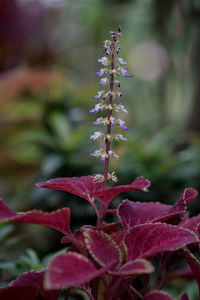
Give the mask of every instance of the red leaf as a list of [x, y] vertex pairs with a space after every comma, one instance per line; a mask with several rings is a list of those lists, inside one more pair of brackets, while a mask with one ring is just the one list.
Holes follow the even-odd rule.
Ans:
[[181, 227], [186, 228], [193, 231], [198, 233], [198, 226], [200, 223], [200, 215], [193, 217], [189, 219], [189, 218], [185, 220], [184, 220], [178, 225]]
[[17, 214], [17, 213], [13, 211], [7, 206], [6, 205], [3, 201], [3, 200], [0, 199], [0, 220], [2, 220], [6, 217], [7, 218], [11, 218], [16, 216]]
[[121, 229], [120, 229], [116, 231], [111, 234], [110, 236], [114, 242], [118, 245], [116, 246], [121, 247], [123, 243], [124, 239], [124, 235], [125, 235], [124, 231]]
[[133, 260], [137, 258], [148, 257], [152, 256], [161, 252], [168, 251], [174, 251], [184, 247], [184, 246], [198, 241], [198, 238], [193, 232], [183, 228], [176, 226], [163, 223], [153, 223], [149, 224], [136, 225], [129, 230], [125, 237], [125, 245], [126, 247], [128, 260]]
[[35, 210], [22, 213], [17, 213], [13, 211], [2, 202], [4, 201], [0, 200], [0, 221], [8, 221], [10, 220], [18, 222], [36, 224], [51, 227], [65, 234], [71, 234], [70, 227], [70, 209], [68, 208], [63, 208], [54, 212], [49, 212], [51, 213]]
[[123, 185], [117, 186], [113, 188], [108, 189], [101, 191], [95, 193], [96, 198], [100, 199], [104, 204], [108, 206], [112, 199], [118, 195], [119, 194], [123, 192], [135, 190], [146, 191], [144, 192], [148, 191], [148, 187], [150, 186], [150, 181], [141, 177], [140, 177], [136, 179], [130, 184], [128, 185]]
[[108, 265], [112, 265], [112, 269], [113, 269], [119, 266], [121, 262], [122, 256], [121, 252], [116, 243], [112, 240], [110, 236], [104, 232], [103, 231], [93, 230], [89, 229], [91, 230], [87, 230], [84, 232], [85, 240], [85, 244], [90, 254], [95, 261], [100, 265], [104, 267], [107, 267]]
[[93, 201], [96, 197], [96, 192], [101, 191], [103, 188], [103, 184], [98, 182], [94, 180], [94, 175], [89, 175], [91, 176], [75, 177], [69, 177], [57, 178], [44, 182], [37, 183], [36, 185], [40, 187], [49, 189], [66, 191], [70, 193], [74, 194], [85, 199], [89, 201]]
[[162, 220], [162, 221], [181, 212], [178, 212], [171, 214], [170, 213], [172, 206], [163, 204], [156, 202], [133, 202], [128, 200], [124, 200], [122, 204], [119, 206], [118, 211], [118, 215], [122, 222], [124, 229], [128, 229], [136, 225], [141, 224], [159, 221]]
[[168, 220], [186, 212], [186, 203], [188, 203], [199, 194], [195, 189], [191, 188], [187, 188], [177, 202], [173, 206], [169, 205], [162, 204], [158, 202], [134, 202], [126, 200], [119, 206], [118, 211], [118, 215], [122, 222], [124, 229], [128, 229], [136, 225], [140, 224], [156, 222], [162, 222]]
[[152, 264], [148, 261], [144, 259], [138, 259], [136, 260], [127, 262], [127, 263], [122, 266], [118, 270], [110, 272], [111, 274], [116, 275], [126, 275], [143, 274], [149, 274], [153, 272], [154, 270], [154, 268]]
[[59, 255], [52, 259], [45, 275], [45, 289], [58, 289], [64, 287], [78, 287], [105, 272], [104, 268], [100, 269], [96, 269], [95, 267], [87, 258], [80, 254], [68, 252], [67, 254], [63, 254]]
[[147, 180], [142, 177], [138, 178], [128, 185], [122, 185], [112, 188], [103, 190], [103, 183], [99, 183], [93, 179], [95, 175], [88, 176], [84, 176], [79, 178], [78, 177], [66, 178], [58, 178], [54, 179], [44, 182], [37, 183], [37, 186], [50, 189], [63, 190], [76, 195], [85, 199], [90, 202], [97, 198], [104, 203], [107, 207], [113, 198], [119, 194], [126, 191], [136, 190], [147, 191], [150, 184], [149, 180]]
[[146, 295], [143, 299], [144, 300], [174, 300], [174, 298], [173, 298], [165, 293], [166, 292], [158, 291], [152, 291]]
[[186, 204], [190, 203], [192, 200], [198, 196], [198, 191], [196, 189], [192, 188], [186, 188], [183, 195], [183, 200], [184, 200]]
[[44, 274], [45, 270], [44, 269], [42, 270], [36, 270], [28, 272], [26, 272], [17, 277], [16, 279], [11, 282], [9, 286], [42, 286], [43, 282]]
[[[38, 296], [34, 299], [38, 299], [53, 300], [57, 300], [59, 295], [60, 291], [48, 291], [44, 290], [43, 286], [44, 274], [45, 270], [44, 269], [42, 270], [37, 270], [24, 273], [21, 275], [16, 279], [10, 283], [10, 287], [26, 287], [31, 288], [32, 291], [34, 287], [35, 293]], [[23, 293], [23, 290], [20, 292]], [[24, 296], [23, 294], [20, 296]], [[29, 299], [29, 297], [26, 298]], [[15, 299], [17, 298], [12, 298]]]
[[115, 232], [113, 231], [117, 229], [117, 226], [118, 228], [121, 224], [121, 222], [116, 222], [112, 223], [103, 223], [103, 224], [99, 226], [85, 225], [81, 228], [84, 230], [90, 228], [88, 229], [96, 230], [100, 230], [105, 232], [108, 233]]

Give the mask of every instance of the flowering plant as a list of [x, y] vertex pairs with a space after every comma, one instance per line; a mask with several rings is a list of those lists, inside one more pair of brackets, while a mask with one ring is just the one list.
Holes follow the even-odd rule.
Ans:
[[[11, 220], [16, 222], [38, 224], [48, 226], [57, 230], [63, 234], [61, 243], [70, 245], [65, 253], [55, 256], [45, 269], [35, 270], [23, 274], [10, 283], [9, 287], [0, 289], [1, 299], [57, 300], [62, 289], [66, 288], [65, 299], [68, 299], [71, 291], [82, 289], [90, 300], [135, 300], [139, 299], [148, 300], [172, 300], [174, 299], [163, 290], [168, 282], [175, 278], [195, 279], [200, 289], [200, 263], [192, 252], [199, 251], [200, 225], [200, 215], [190, 218], [186, 211], [186, 206], [199, 194], [194, 188], [187, 188], [174, 205], [168, 205], [155, 202], [134, 202], [126, 199], [115, 209], [110, 209], [109, 206], [113, 198], [126, 191], [137, 191], [147, 192], [150, 185], [149, 180], [139, 177], [129, 184], [112, 187], [106, 186], [110, 180], [114, 184], [118, 179], [114, 172], [109, 173], [109, 159], [119, 157], [111, 148], [113, 140], [127, 140], [121, 133], [111, 133], [112, 127], [119, 127], [123, 130], [128, 130], [124, 121], [113, 116], [113, 112], [121, 112], [128, 113], [123, 104], [117, 104], [114, 100], [122, 97], [122, 93], [117, 90], [120, 86], [120, 82], [115, 78], [121, 74], [126, 77], [132, 77], [127, 71], [127, 67], [122, 67], [127, 63], [121, 58], [117, 58], [120, 48], [121, 28], [119, 27], [117, 32], [111, 32], [111, 39], [104, 42], [104, 56], [98, 60], [103, 66], [96, 75], [105, 77], [100, 80], [100, 85], [109, 87], [108, 91], [100, 90], [94, 98], [100, 100], [90, 112], [95, 113], [106, 110], [107, 116], [97, 118], [94, 124], [106, 126], [106, 133], [97, 130], [90, 139], [103, 141], [104, 146], [90, 154], [104, 161], [104, 174], [96, 174], [88, 176], [68, 178], [58, 178], [36, 184], [40, 187], [57, 190], [63, 190], [87, 200], [94, 210], [97, 218], [96, 226], [86, 225], [72, 233], [70, 229], [70, 209], [66, 207], [51, 213], [35, 210], [22, 213], [18, 213], [12, 210], [1, 200], [0, 205], [0, 221], [6, 221]], [[106, 214], [113, 214], [117, 220], [112, 223], [105, 222]], [[183, 291], [178, 300], [189, 300], [188, 295]], [[95, 199], [99, 200], [100, 206], [96, 205]]]

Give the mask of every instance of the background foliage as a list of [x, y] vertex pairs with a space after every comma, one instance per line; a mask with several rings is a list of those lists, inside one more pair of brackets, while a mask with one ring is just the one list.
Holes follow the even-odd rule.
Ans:
[[[131, 129], [128, 135], [128, 142], [116, 146], [122, 158], [114, 165], [120, 184], [131, 182], [137, 176], [145, 176], [153, 182], [150, 192], [141, 198], [141, 193], [123, 195], [131, 199], [145, 201], [161, 201], [167, 203], [174, 202], [186, 186], [199, 187], [200, 177], [199, 101], [200, 91], [199, 75], [200, 71], [200, 2], [195, 0], [106, 0], [0, 0], [0, 144], [0, 195], [14, 210], [27, 210], [34, 207], [50, 211], [65, 205], [72, 209], [73, 229], [81, 224], [95, 222], [89, 207], [81, 200], [65, 193], [40, 190], [34, 186], [35, 182], [55, 177], [87, 175], [102, 171], [102, 166], [87, 154], [96, 148], [89, 138], [94, 129], [90, 126], [94, 118], [87, 113], [94, 103], [92, 96], [96, 94], [98, 81], [94, 74], [98, 67], [97, 60], [102, 54], [102, 41], [108, 38], [108, 32], [120, 24], [124, 31], [121, 56], [127, 58], [131, 73], [136, 77], [130, 81], [122, 81], [123, 100], [129, 111], [126, 122]], [[58, 250], [59, 236], [54, 236], [55, 232], [35, 226], [12, 226], [5, 224], [1, 229], [2, 244], [0, 257], [2, 262], [13, 260], [21, 253], [27, 268], [39, 264], [40, 259], [48, 253]], [[3, 271], [2, 284], [22, 270], [24, 265], [19, 263], [20, 267], [15, 265], [0, 265]], [[39, 259], [33, 250], [24, 253], [24, 249], [32, 247], [38, 252]], [[9, 245], [3, 243], [3, 237], [9, 237]], [[193, 212], [198, 211], [200, 207], [191, 207]], [[5, 247], [10, 247], [10, 251], [5, 253]], [[11, 249], [16, 241], [15, 252]], [[17, 232], [19, 240], [14, 239]]]

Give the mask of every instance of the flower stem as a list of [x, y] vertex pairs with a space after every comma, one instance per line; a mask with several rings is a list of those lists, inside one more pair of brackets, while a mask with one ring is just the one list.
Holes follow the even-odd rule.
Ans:
[[[109, 102], [109, 106], [112, 107], [112, 103], [113, 97], [112, 93], [114, 88], [114, 75], [113, 71], [115, 66], [114, 65], [114, 54], [115, 48], [116, 38], [117, 37], [113, 36], [112, 45], [112, 52], [111, 65], [110, 84], [110, 89]], [[106, 137], [105, 143], [106, 147], [106, 152], [107, 156], [105, 160], [104, 169], [104, 187], [105, 189], [108, 181], [109, 162], [109, 154], [111, 143]], [[112, 115], [112, 108], [108, 110], [108, 120], [109, 122], [107, 126], [107, 136], [110, 135], [111, 135], [111, 124], [110, 119]]]

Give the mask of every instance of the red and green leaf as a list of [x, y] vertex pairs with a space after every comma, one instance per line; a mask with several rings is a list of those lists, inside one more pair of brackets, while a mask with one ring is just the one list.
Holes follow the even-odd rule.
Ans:
[[29, 299], [30, 300], [37, 300], [41, 299], [50, 300], [58, 300], [59, 295], [60, 291], [58, 290], [54, 290], [48, 291], [43, 288], [43, 284], [45, 269], [41, 270], [32, 271], [24, 273], [11, 282], [8, 288], [1, 288], [0, 291], [0, 299], [11, 300], [16, 299], [25, 300]]
[[45, 212], [37, 210], [30, 211], [22, 213], [17, 213], [13, 211], [8, 207], [5, 204], [1, 199], [0, 201], [0, 221], [14, 221], [24, 223], [28, 223], [42, 225], [50, 227], [55, 229], [65, 234], [70, 235], [71, 235], [70, 226], [70, 209], [68, 208], [63, 208], [58, 210], [54, 212]]
[[131, 191], [136, 190], [147, 192], [150, 185], [150, 181], [141, 177], [137, 178], [130, 184], [128, 185], [123, 185], [117, 186], [113, 188], [108, 189], [101, 191], [95, 193], [96, 198], [97, 198], [107, 206], [108, 206], [112, 199], [123, 192]]
[[[42, 298], [40, 299], [51, 300], [57, 300], [60, 292], [59, 290], [53, 290], [49, 291], [45, 290], [43, 286], [44, 276], [46, 270], [44, 269], [42, 270], [36, 270], [24, 273], [18, 277], [13, 281], [10, 283], [10, 287], [25, 287], [34, 288], [39, 298], [35, 298], [38, 299]], [[26, 298], [29, 299], [29, 297]]]
[[94, 175], [89, 175], [91, 176], [73, 177], [69, 177], [57, 178], [49, 180], [45, 182], [42, 182], [35, 184], [39, 187], [56, 190], [60, 190], [65, 191], [78, 196], [85, 199], [89, 201], [93, 201], [96, 197], [97, 192], [102, 190], [103, 188], [103, 184], [98, 182], [94, 180]]
[[177, 226], [163, 223], [153, 223], [149, 224], [136, 225], [129, 230], [125, 237], [125, 245], [127, 252], [127, 257], [129, 261], [134, 259], [139, 258], [149, 257], [162, 252], [167, 251], [174, 251], [180, 249], [189, 244], [194, 243], [198, 241], [198, 237], [191, 231], [187, 229], [181, 228]]
[[59, 289], [65, 287], [80, 287], [84, 284], [98, 276], [102, 274], [107, 270], [103, 268], [98, 269], [90, 262], [88, 258], [80, 254], [72, 252], [68, 252], [67, 254], [63, 254], [59, 255], [52, 259], [45, 275], [45, 288], [49, 290], [50, 289]]
[[198, 195], [198, 193], [195, 189], [191, 188], [187, 188], [177, 202], [173, 206], [169, 205], [162, 204], [157, 202], [134, 202], [126, 200], [119, 206], [118, 211], [118, 215], [122, 222], [124, 229], [128, 229], [136, 225], [140, 224], [156, 222], [163, 222], [170, 219], [183, 214], [186, 210], [186, 203], [188, 203]]
[[85, 244], [90, 254], [95, 261], [101, 266], [106, 267], [110, 265], [112, 270], [113, 269], [117, 268], [121, 263], [122, 256], [121, 252], [119, 248], [109, 235], [102, 231], [89, 229], [84, 232], [85, 240]]
[[154, 272], [154, 268], [152, 264], [147, 260], [143, 259], [135, 259], [137, 260], [127, 262], [127, 263], [121, 266], [118, 270], [110, 272], [111, 274], [116, 275], [126, 276], [129, 275], [145, 274], [149, 274], [153, 272]]

